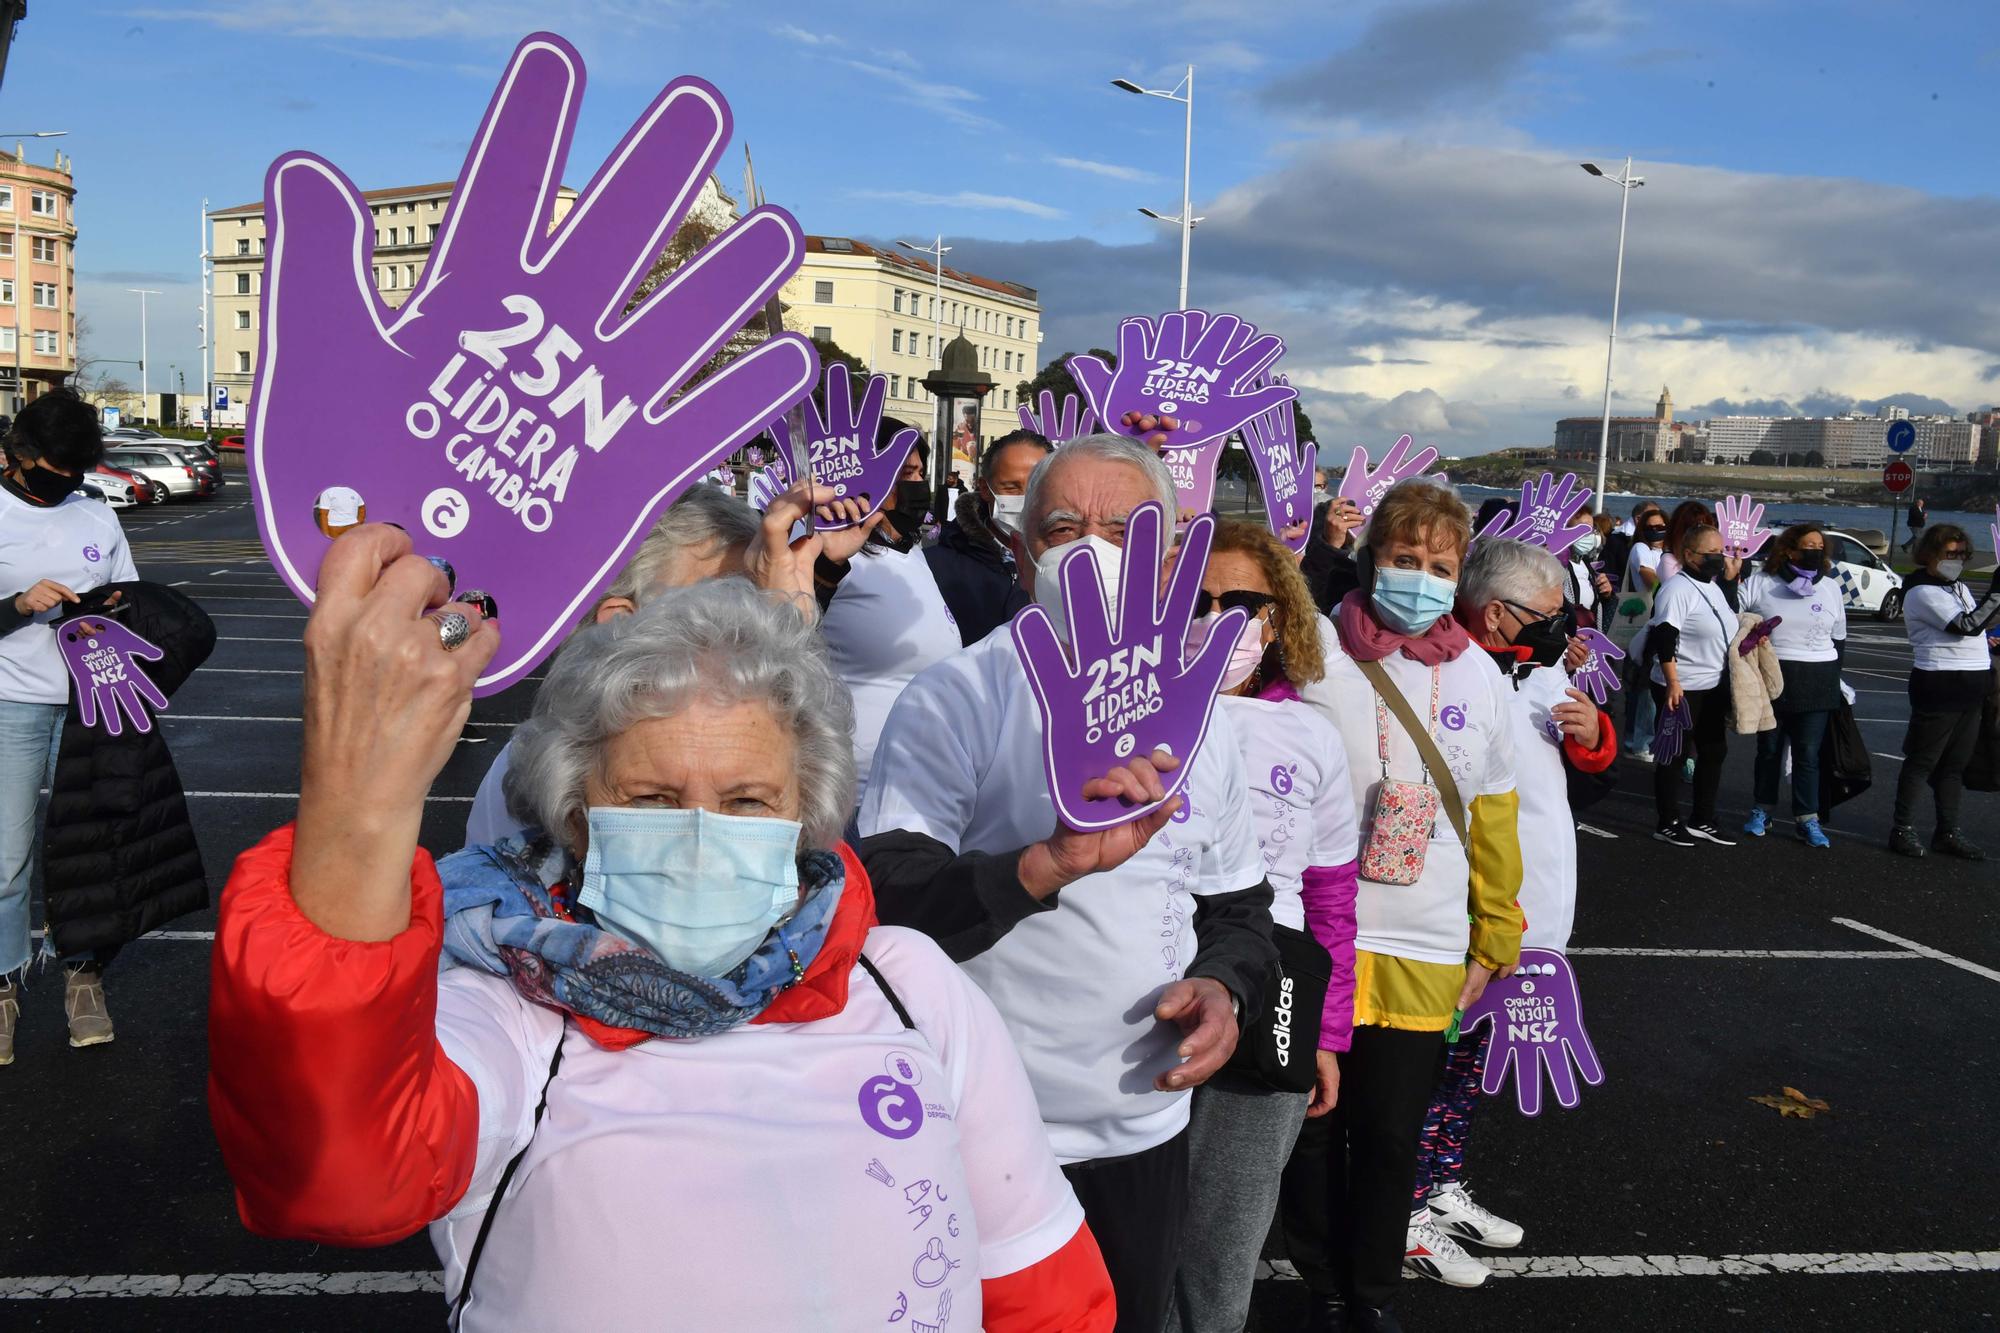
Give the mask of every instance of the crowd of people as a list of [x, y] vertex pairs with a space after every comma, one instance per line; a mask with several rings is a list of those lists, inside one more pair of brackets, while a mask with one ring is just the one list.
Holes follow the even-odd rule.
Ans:
[[[1736, 841], [1717, 804], [1731, 731], [1755, 735], [1753, 837], [1773, 828], [1786, 769], [1797, 837], [1822, 848], [1848, 626], [1817, 525], [1787, 527], [1752, 561], [1728, 555], [1714, 513], [1696, 502], [1601, 519], [1567, 552], [1490, 536], [1448, 483], [1411, 476], [1362, 514], [1321, 477], [1303, 551], [1249, 517], [1216, 523], [1187, 652], [1242, 614], [1205, 735], [1193, 754], [1128, 754], [1080, 791], [1144, 811], [1107, 829], [1072, 829], [1057, 816], [1033, 683], [1007, 626], [1029, 604], [1073, 639], [1058, 563], [1082, 544], [1115, 617], [1130, 518], [1151, 502], [1175, 512], [1175, 481], [1154, 449], [1111, 433], [1054, 444], [1025, 428], [992, 443], [933, 541], [921, 447], [880, 509], [805, 480], [757, 513], [725, 488], [697, 485], [666, 511], [570, 637], [475, 797], [462, 848], [434, 858], [417, 840], [426, 795], [458, 738], [502, 621], [393, 525], [359, 523], [329, 542], [309, 623], [299, 814], [239, 859], [221, 905], [210, 1001], [210, 1111], [246, 1225], [263, 1234], [355, 1246], [431, 1232], [455, 1328], [583, 1327], [1242, 1330], [1269, 1232], [1310, 1293], [1314, 1329], [1394, 1330], [1405, 1275], [1476, 1287], [1526, 1230], [1473, 1198], [1467, 1149], [1492, 1032], [1460, 1021], [1530, 948], [1566, 951], [1577, 906], [1577, 814], [1613, 785], [1620, 748], [1651, 763], [1659, 840], [1682, 848]], [[0, 573], [24, 588], [1, 609], [0, 1015], [10, 1044], [27, 933], [35, 809], [69, 699], [52, 639], [61, 604], [135, 575], [113, 520], [71, 497], [90, 434], [53, 410], [15, 423], [0, 498]], [[1990, 728], [1994, 601], [1965, 588], [1966, 533], [1932, 522], [1917, 543], [1905, 614], [1917, 658], [1891, 847], [1978, 858], [1960, 823], [1964, 773]], [[97, 954], [65, 954], [73, 1045], [110, 1037]], [[1628, 643], [1624, 700], [1602, 707], [1574, 684], [1591, 627]], [[1926, 783], [1937, 814], [1927, 843], [1913, 829]]]

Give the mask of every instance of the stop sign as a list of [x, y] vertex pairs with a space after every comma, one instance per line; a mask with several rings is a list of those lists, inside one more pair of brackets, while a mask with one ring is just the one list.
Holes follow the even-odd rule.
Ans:
[[1914, 482], [1914, 473], [1909, 463], [1901, 458], [1895, 458], [1885, 465], [1883, 472], [1883, 483], [1886, 489], [1893, 494], [1900, 494], [1908, 490]]

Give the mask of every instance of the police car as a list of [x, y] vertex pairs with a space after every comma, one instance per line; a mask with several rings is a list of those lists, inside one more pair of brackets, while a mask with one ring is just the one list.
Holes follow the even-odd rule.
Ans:
[[1902, 618], [1903, 580], [1857, 536], [1829, 528], [1824, 533], [1831, 565], [1830, 576], [1840, 582], [1849, 615], [1872, 613], [1878, 620], [1893, 621]]

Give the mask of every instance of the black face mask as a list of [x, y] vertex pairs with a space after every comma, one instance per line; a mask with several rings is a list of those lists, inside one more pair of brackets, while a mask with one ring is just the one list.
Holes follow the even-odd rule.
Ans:
[[1532, 667], [1552, 666], [1560, 662], [1568, 648], [1569, 630], [1565, 617], [1556, 616], [1524, 625], [1514, 639], [1514, 647], [1527, 650], [1526, 663]]
[[930, 501], [930, 487], [925, 481], [904, 479], [896, 482], [895, 511], [899, 528], [914, 531], [921, 523]]
[[1640, 537], [1641, 541], [1649, 544], [1664, 541], [1666, 534], [1666, 527], [1647, 527], [1640, 530]]
[[1714, 553], [1700, 558], [1684, 566], [1685, 572], [1698, 581], [1711, 582], [1726, 573], [1726, 557], [1720, 553]]
[[17, 488], [38, 504], [53, 506], [72, 494], [83, 484], [82, 475], [66, 475], [22, 461], [19, 467]]

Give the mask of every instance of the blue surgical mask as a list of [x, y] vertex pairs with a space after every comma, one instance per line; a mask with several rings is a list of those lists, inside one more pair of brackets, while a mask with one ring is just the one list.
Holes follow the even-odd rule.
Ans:
[[1389, 627], [1409, 636], [1420, 636], [1428, 632], [1437, 621], [1453, 609], [1457, 584], [1424, 571], [1377, 567], [1374, 573], [1372, 600], [1378, 617]]
[[589, 839], [579, 899], [608, 931], [652, 952], [673, 969], [702, 977], [723, 978], [750, 956], [797, 903], [799, 823], [782, 819], [728, 816], [697, 809], [590, 807], [587, 817]]

